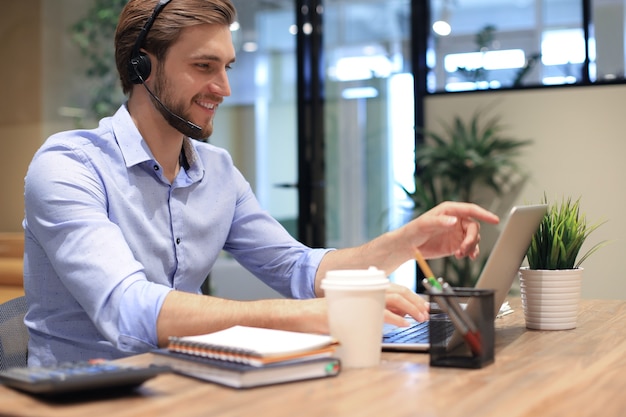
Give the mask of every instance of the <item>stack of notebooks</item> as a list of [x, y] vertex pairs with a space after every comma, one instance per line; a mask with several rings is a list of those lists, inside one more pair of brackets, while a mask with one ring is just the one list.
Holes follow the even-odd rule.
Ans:
[[340, 362], [334, 355], [338, 343], [331, 336], [243, 326], [235, 326], [224, 330], [204, 335], [171, 338], [167, 348], [154, 351], [154, 364], [170, 366], [177, 373], [235, 388], [245, 388], [310, 379], [334, 376], [340, 372]]

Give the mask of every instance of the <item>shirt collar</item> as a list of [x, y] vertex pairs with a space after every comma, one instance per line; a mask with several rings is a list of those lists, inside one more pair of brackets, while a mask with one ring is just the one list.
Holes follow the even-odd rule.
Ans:
[[[112, 117], [112, 122], [113, 132], [127, 167], [128, 168], [145, 162], [156, 161], [145, 141], [138, 130], [129, 113], [127, 108], [127, 104], [123, 104]], [[189, 167], [186, 171], [193, 181], [201, 179], [204, 173], [204, 168], [196, 149], [191, 139], [186, 136], [183, 141], [183, 150]]]

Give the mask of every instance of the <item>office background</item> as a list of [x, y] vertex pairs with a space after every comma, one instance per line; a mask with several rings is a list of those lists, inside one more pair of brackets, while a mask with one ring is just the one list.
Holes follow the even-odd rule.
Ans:
[[[626, 86], [618, 84], [579, 88], [558, 88], [428, 96], [425, 103], [426, 126], [436, 130], [440, 120], [454, 115], [469, 116], [478, 108], [498, 101], [498, 112], [513, 137], [534, 139], [534, 143], [523, 152], [520, 162], [530, 178], [515, 199], [516, 203], [538, 202], [545, 192], [549, 197], [582, 196], [582, 207], [591, 221], [606, 219], [608, 223], [593, 234], [589, 244], [606, 239], [613, 241], [586, 262], [583, 298], [626, 298], [626, 286], [619, 258], [626, 248], [622, 237], [626, 231], [626, 220], [622, 214], [624, 205], [622, 187], [626, 174], [622, 156], [626, 147], [622, 138], [626, 126], [622, 104], [626, 95]], [[82, 0], [25, 0], [18, 2], [4, 0], [2, 4], [4, 11], [0, 17], [0, 80], [3, 99], [0, 105], [0, 168], [4, 182], [2, 201], [0, 205], [0, 231], [20, 231], [23, 212], [23, 178], [32, 155], [47, 136], [57, 131], [74, 128], [77, 120], [58, 110], [61, 105], [70, 105], [90, 84], [83, 74], [84, 62], [67, 37], [67, 27], [84, 13], [88, 5]], [[219, 122], [212, 142], [230, 149], [237, 164], [256, 188], [261, 181], [260, 176], [269, 171], [259, 168], [259, 156], [267, 152], [259, 149], [256, 133], [263, 122], [252, 105], [244, 101], [220, 108]], [[270, 178], [270, 182], [294, 181], [295, 169], [292, 164], [266, 162], [292, 160], [296, 144], [282, 142], [272, 147], [263, 165], [267, 170], [287, 172], [286, 180]], [[274, 107], [269, 122], [273, 138], [288, 138], [295, 129], [295, 113], [290, 105]], [[295, 205], [293, 195], [282, 197], [288, 190], [260, 189], [260, 198], [277, 207], [267, 207], [279, 217], [288, 218]], [[350, 111], [359, 112], [359, 107], [345, 110], [345, 134], [350, 132]], [[355, 244], [366, 235], [358, 235], [350, 239], [329, 244]], [[498, 230], [485, 230], [486, 244]], [[351, 166], [349, 159], [337, 162], [342, 166]], [[286, 87], [282, 94], [293, 94], [292, 87]], [[375, 123], [375, 117], [369, 117], [369, 123]], [[350, 204], [349, 197], [342, 205]]]

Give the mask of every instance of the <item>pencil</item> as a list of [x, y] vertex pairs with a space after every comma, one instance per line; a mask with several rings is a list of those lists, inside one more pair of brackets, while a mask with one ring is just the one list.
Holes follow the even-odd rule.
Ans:
[[415, 258], [421, 270], [424, 275], [426, 280], [435, 288], [441, 290], [442, 288], [439, 282], [435, 279], [434, 274], [430, 268], [428, 264], [419, 250], [416, 250], [415, 254]]
[[425, 278], [434, 278], [434, 275], [432, 271], [419, 250], [416, 250], [415, 257], [416, 260], [420, 268], [425, 276]]

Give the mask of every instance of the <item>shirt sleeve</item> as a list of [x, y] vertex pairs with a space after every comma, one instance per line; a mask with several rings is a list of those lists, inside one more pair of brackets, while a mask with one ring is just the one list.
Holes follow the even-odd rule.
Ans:
[[[64, 140], [63, 145], [46, 145], [37, 153], [30, 166], [25, 185], [25, 228], [46, 256], [29, 261], [44, 263], [49, 262], [49, 266], [34, 268], [40, 276], [30, 276], [27, 272], [24, 278], [42, 294], [49, 289], [63, 288], [57, 292], [58, 299], [54, 301], [58, 307], [60, 315], [70, 312], [80, 315], [81, 307], [105, 338], [122, 351], [137, 352], [157, 346], [156, 322], [162, 303], [171, 288], [148, 281], [143, 271], [143, 267], [135, 258], [118, 226], [108, 218], [106, 192], [97, 172], [78, 145], [73, 146]], [[53, 326], [53, 319], [46, 324]]]
[[261, 207], [246, 181], [242, 177], [239, 183], [239, 196], [230, 232], [224, 249], [231, 254], [243, 266], [269, 286], [286, 297], [302, 299], [315, 297], [315, 277], [321, 260], [326, 253], [334, 249], [326, 248], [312, 249], [299, 242], [286, 231], [283, 226]]

